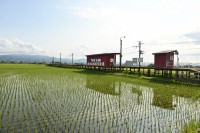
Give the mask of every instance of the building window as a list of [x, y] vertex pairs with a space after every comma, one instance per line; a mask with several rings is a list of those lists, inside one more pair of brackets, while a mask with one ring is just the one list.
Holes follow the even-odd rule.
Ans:
[[174, 60], [174, 56], [172, 55], [170, 55], [170, 60], [173, 61]]

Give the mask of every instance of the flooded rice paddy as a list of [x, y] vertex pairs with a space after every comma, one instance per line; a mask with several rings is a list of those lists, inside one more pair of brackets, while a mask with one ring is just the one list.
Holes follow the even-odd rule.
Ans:
[[[126, 80], [114, 80], [111, 75], [108, 79], [102, 75], [94, 75], [69, 72], [53, 73], [54, 69], [51, 69], [48, 74], [37, 72], [33, 74], [30, 72], [7, 73], [7, 72], [0, 74], [0, 124], [1, 128], [0, 132], [62, 132], [97, 133], [102, 133], [106, 132], [111, 133], [135, 133], [152, 133], [181, 132], [183, 125], [188, 123], [192, 120], [200, 121], [200, 99], [193, 99], [186, 95], [179, 95], [168, 89], [169, 87], [159, 89], [155, 89], [145, 85], [139, 85], [133, 82], [126, 82]], [[192, 92], [184, 92], [188, 94]]]

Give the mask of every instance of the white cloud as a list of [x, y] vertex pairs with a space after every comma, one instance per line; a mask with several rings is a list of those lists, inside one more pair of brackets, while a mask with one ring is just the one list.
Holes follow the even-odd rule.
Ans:
[[0, 54], [43, 54], [44, 52], [44, 50], [43, 50], [39, 47], [33, 44], [23, 41], [19, 39], [9, 40], [11, 39], [5, 38], [0, 38]]
[[192, 39], [199, 41], [200, 39], [200, 32], [192, 32], [185, 35], [185, 36]]
[[[126, 35], [126, 39], [123, 39], [123, 61], [132, 59], [134, 57], [138, 57], [138, 49], [133, 48], [125, 49], [128, 47], [132, 47], [139, 40], [145, 43], [142, 47], [145, 53], [143, 56], [145, 61], [149, 62], [153, 61], [153, 52], [158, 52], [164, 50], [177, 49], [180, 53], [180, 60], [184, 60], [190, 62], [200, 62], [199, 57], [193, 58], [192, 54], [197, 54], [199, 49], [193, 49], [200, 46], [195, 43], [172, 44], [175, 42], [189, 42], [194, 41], [194, 37], [196, 38], [200, 37], [192, 35], [193, 38], [183, 35], [192, 32], [200, 32], [200, 25], [199, 27], [200, 19], [199, 15], [200, 9], [200, 0], [153, 0], [149, 1], [143, 0], [138, 1], [136, 0], [130, 0], [122, 1], [118, 0], [114, 1], [110, 0], [91, 0], [81, 1], [79, 0], [74, 3], [66, 2], [68, 4], [63, 4], [57, 7], [58, 10], [67, 15], [75, 15], [73, 17], [70, 16], [70, 22], [64, 21], [66, 24], [63, 29], [67, 35], [60, 33], [60, 35], [65, 39], [59, 38], [55, 39], [53, 35], [46, 39], [47, 43], [45, 50], [52, 56], [59, 56], [60, 52], [66, 57], [69, 57], [73, 53], [76, 58], [83, 57], [88, 54], [102, 53], [107, 52], [119, 52], [119, 38]], [[0, 39], [0, 50], [10, 52], [20, 52], [43, 51], [34, 47], [35, 45], [18, 40], [16, 40]], [[91, 22], [91, 20], [95, 20], [95, 23]], [[84, 46], [80, 45], [83, 41]], [[72, 26], [68, 29], [66, 27], [68, 26]], [[76, 19], [72, 19], [76, 16]], [[52, 38], [52, 40], [48, 39], [48, 38]], [[73, 25], [69, 24], [73, 23]], [[163, 44], [168, 43], [170, 44]]]
[[[119, 37], [125, 35], [127, 38], [123, 40], [123, 48], [130, 47], [134, 45], [133, 43], [140, 40], [146, 43], [142, 47], [145, 53], [143, 56], [145, 62], [153, 62], [154, 57], [153, 57], [152, 53], [161, 51], [166, 50], [178, 50], [180, 54], [180, 62], [200, 62], [200, 57], [198, 54], [200, 49], [200, 45], [197, 45], [195, 38], [199, 38], [199, 27], [200, 19], [199, 15], [200, 9], [200, 3], [196, 0], [189, 1], [173, 0], [161, 0], [154, 3], [156, 3], [153, 7], [145, 9], [145, 8], [140, 9], [136, 7], [141, 5], [131, 5], [133, 9], [127, 10], [118, 6], [109, 5], [102, 7], [103, 6], [96, 7], [80, 6], [68, 8], [66, 9], [72, 13], [72, 14], [81, 18], [87, 19], [102, 20], [107, 23], [102, 23], [99, 21], [101, 28], [96, 28], [96, 33], [90, 36], [90, 40], [87, 40], [88, 44], [91, 43], [90, 49], [84, 52], [79, 53], [91, 54], [107, 52], [117, 52], [119, 48]], [[138, 49], [130, 48], [128, 49], [123, 49], [123, 61], [130, 60], [135, 57], [138, 57]], [[190, 34], [186, 35], [186, 33], [195, 33], [191, 31], [194, 31], [198, 34]], [[178, 43], [180, 42], [186, 42], [184, 43]]]
[[196, 63], [200, 62], [200, 56], [199, 52], [200, 48], [200, 42], [198, 42], [194, 39], [187, 36], [187, 34], [183, 34], [185, 35], [173, 36], [164, 36], [160, 38], [157, 38], [156, 42], [155, 40], [151, 42], [146, 42], [142, 47], [145, 52], [144, 58], [145, 57], [146, 57], [152, 60], [153, 62], [153, 58], [152, 53], [167, 50], [178, 50], [179, 52], [180, 63], [181, 62], [185, 62]]
[[55, 46], [57, 47], [53, 47], [49, 46], [44, 49], [49, 52], [45, 54], [52, 57], [56, 57], [59, 58], [61, 52], [62, 58], [71, 58], [73, 52], [74, 58], [78, 59], [79, 58], [86, 58], [86, 56], [84, 55], [90, 54], [93, 50], [84, 45], [72, 45], [69, 47], [70, 46], [66, 46], [63, 44], [59, 45]]
[[115, 7], [101, 7], [97, 8], [85, 7], [68, 7], [67, 9], [74, 15], [78, 16], [82, 18], [92, 19], [101, 20], [108, 20], [119, 15], [119, 10]]

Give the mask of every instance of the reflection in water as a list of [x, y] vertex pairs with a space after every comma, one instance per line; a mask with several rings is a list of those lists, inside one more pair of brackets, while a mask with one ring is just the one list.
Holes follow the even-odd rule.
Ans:
[[159, 90], [154, 90], [153, 104], [152, 102], [152, 104], [159, 107], [167, 109], [174, 109], [175, 105], [173, 105], [173, 98], [171, 93], [166, 90], [165, 93], [163, 93]]
[[137, 103], [140, 104], [141, 103], [142, 93], [142, 92], [138, 87], [134, 86], [132, 88], [132, 92], [136, 94], [137, 94]]
[[96, 79], [89, 77], [91, 78], [86, 78], [86, 87], [93, 90], [97, 91], [104, 94], [116, 95], [120, 95], [120, 87], [119, 83], [105, 80], [103, 79], [100, 80]]
[[[87, 79], [86, 87], [95, 91], [100, 92], [99, 94], [102, 100], [99, 104], [101, 106], [106, 106], [106, 108], [103, 108], [101, 115], [102, 124], [107, 124], [111, 121], [110, 126], [106, 127], [105, 132], [138, 132], [136, 133], [144, 132], [181, 132], [183, 125], [187, 123], [193, 119], [199, 121], [200, 119], [200, 101], [197, 100], [195, 101], [185, 98], [179, 96], [174, 94], [169, 90], [164, 91], [150, 88], [142, 86], [138, 86], [131, 83], [119, 82], [112, 82], [104, 80], [99, 81], [92, 79], [93, 80]], [[101, 125], [100, 127], [104, 129]], [[109, 102], [106, 101], [109, 99]], [[111, 95], [104, 95], [109, 94]]]

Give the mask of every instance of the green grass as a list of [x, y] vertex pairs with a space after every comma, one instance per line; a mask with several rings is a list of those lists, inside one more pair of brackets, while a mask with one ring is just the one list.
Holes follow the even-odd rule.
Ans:
[[191, 120], [188, 125], [184, 125], [183, 132], [184, 133], [197, 133], [197, 129], [200, 128], [200, 122], [196, 122], [195, 120]]
[[[42, 65], [14, 64], [0, 64], [0, 124], [1, 128], [0, 132], [17, 132], [16, 130], [24, 132], [77, 132], [82, 131], [87, 132], [91, 131], [92, 132], [129, 132], [145, 132], [150, 129], [152, 133], [157, 131], [155, 130], [161, 130], [161, 132], [170, 131], [182, 131], [182, 126], [186, 119], [189, 123], [189, 128], [193, 129], [200, 126], [191, 120], [197, 120], [200, 116], [199, 110], [200, 106], [200, 87], [197, 85], [177, 83], [173, 80], [140, 76], [115, 73], [107, 73], [96, 71], [81, 69], [71, 69], [50, 67]], [[176, 125], [177, 130], [172, 127]]]

